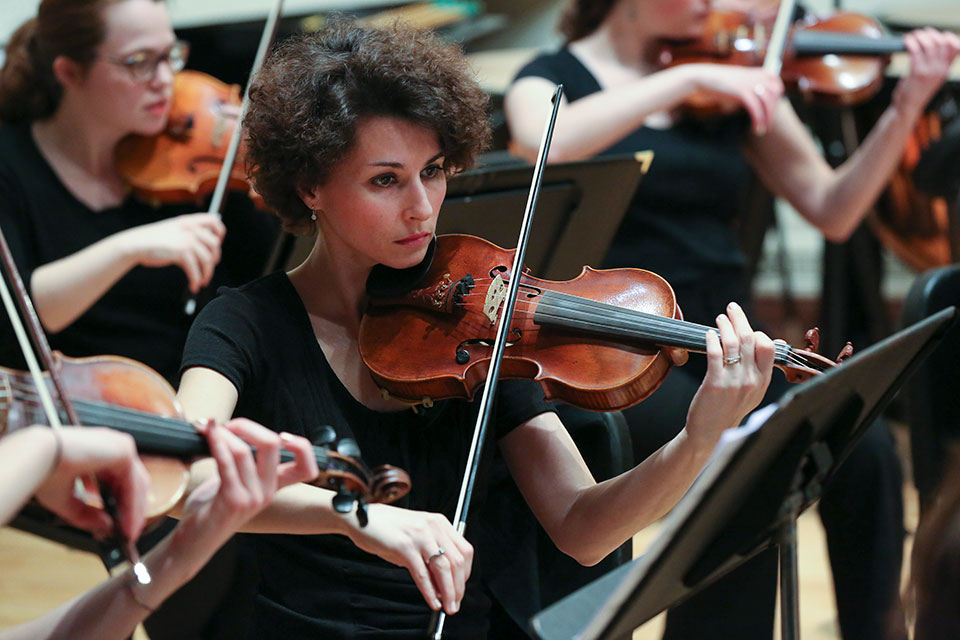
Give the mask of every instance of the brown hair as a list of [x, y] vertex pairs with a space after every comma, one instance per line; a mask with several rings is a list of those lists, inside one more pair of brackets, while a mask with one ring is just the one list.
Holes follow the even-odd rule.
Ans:
[[618, 0], [572, 0], [562, 14], [559, 22], [558, 29], [568, 43], [578, 40], [591, 34], [601, 25], [615, 5]]
[[11, 37], [6, 47], [6, 60], [0, 71], [0, 122], [28, 122], [52, 116], [59, 106], [62, 96], [62, 88], [53, 72], [53, 62], [61, 54], [87, 67], [96, 58], [96, 50], [106, 37], [106, 26], [102, 15], [106, 7], [122, 0], [43, 0], [39, 5], [37, 16], [24, 23]]
[[353, 147], [357, 122], [368, 116], [392, 116], [406, 119], [436, 132], [445, 158], [444, 170], [449, 174], [469, 168], [490, 137], [486, 96], [475, 81], [458, 47], [445, 44], [430, 33], [399, 25], [386, 29], [366, 28], [335, 17], [321, 31], [289, 38], [272, 53], [250, 87], [248, 111], [243, 124], [247, 140], [247, 168], [256, 189], [283, 222], [285, 229], [300, 233], [312, 233], [311, 212], [302, 202], [297, 191], [322, 184], [332, 169]]

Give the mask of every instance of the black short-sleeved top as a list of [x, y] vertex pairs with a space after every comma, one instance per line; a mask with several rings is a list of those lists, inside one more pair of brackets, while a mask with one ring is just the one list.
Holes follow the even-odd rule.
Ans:
[[[277, 272], [237, 289], [225, 290], [202, 311], [190, 332], [185, 349], [182, 370], [197, 366], [211, 368], [228, 378], [240, 392], [235, 415], [247, 417], [275, 429], [302, 435], [316, 442], [318, 427], [330, 424], [340, 437], [354, 437], [367, 465], [393, 464], [409, 472], [413, 490], [398, 505], [412, 509], [437, 512], [453, 518], [476, 415], [476, 404], [457, 400], [439, 401], [430, 409], [381, 413], [367, 408], [354, 399], [332, 371], [317, 341], [302, 301], [286, 274]], [[348, 538], [335, 535], [242, 535], [257, 557], [259, 584], [252, 638], [424, 638], [430, 612], [407, 571], [358, 549]], [[499, 384], [495, 420], [487, 446], [528, 419], [550, 410], [537, 383], [509, 380]], [[486, 602], [476, 560], [461, 612], [447, 620], [450, 638], [484, 638]], [[471, 512], [475, 514], [485, 492], [480, 479]], [[468, 532], [483, 526], [471, 520]]]
[[[751, 174], [740, 148], [749, 123], [745, 116], [737, 115], [708, 120], [684, 118], [667, 130], [642, 126], [604, 150], [601, 155], [630, 153], [648, 149], [654, 151], [654, 160], [632, 201], [604, 262], [604, 267], [639, 267], [655, 271], [677, 287], [721, 272], [735, 278], [742, 276], [745, 259], [739, 247], [735, 231], [736, 219]], [[516, 79], [535, 75], [562, 85], [568, 101], [573, 102], [602, 90], [598, 81], [569, 49], [564, 48], [555, 53], [541, 55], [522, 68]]]
[[[119, 206], [95, 212], [77, 199], [58, 178], [37, 147], [28, 125], [0, 125], [0, 223], [27, 289], [34, 269], [75, 253], [111, 235], [130, 228], [198, 210], [195, 204], [153, 207], [130, 196]], [[151, 366], [176, 385], [183, 346], [192, 318], [183, 312], [187, 289], [186, 276], [178, 266], [159, 268], [135, 267], [67, 328], [48, 337], [53, 348], [74, 357], [108, 354], [127, 356]], [[212, 284], [198, 300], [201, 304], [212, 297], [216, 285], [239, 285], [261, 275], [279, 226], [273, 216], [254, 210], [248, 198], [230, 198], [223, 217], [228, 230], [222, 246], [222, 257]], [[22, 357], [5, 314], [0, 315], [0, 364], [23, 369]]]

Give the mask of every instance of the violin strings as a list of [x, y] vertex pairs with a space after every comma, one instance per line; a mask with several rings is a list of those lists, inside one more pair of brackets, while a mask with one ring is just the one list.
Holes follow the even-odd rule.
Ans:
[[[649, 330], [658, 331], [660, 339], [680, 341], [682, 346], [705, 350], [705, 333], [715, 328], [620, 307], [532, 285], [527, 286], [542, 293], [536, 300], [517, 300], [520, 307], [516, 313], [529, 313], [531, 308], [542, 317], [560, 322], [568, 320], [567, 311], [572, 310], [583, 313], [602, 312], [609, 320], [631, 325], [637, 331]], [[825, 367], [823, 363], [803, 357], [786, 344], [775, 341], [775, 358], [782, 363], [823, 371]], [[626, 328], [612, 326], [608, 323], [602, 323], [590, 318], [578, 317], [577, 321], [581, 326], [594, 328], [598, 331], [607, 332], [612, 328]], [[486, 292], [467, 293], [463, 297], [486, 297]], [[560, 304], [556, 304], [551, 298], [557, 298]], [[475, 282], [486, 281], [478, 278]], [[525, 304], [527, 309], [521, 308]]]
[[[811, 362], [800, 356], [789, 346], [779, 342], [775, 342], [775, 358], [778, 363], [813, 369], [822, 372], [826, 367], [821, 363], [816, 361]], [[705, 353], [705, 334], [694, 334], [698, 340], [689, 341], [692, 334], [684, 333], [675, 333], [665, 332], [657, 336], [642, 336], [656, 342], [658, 338], [662, 341], [674, 343], [668, 346], [682, 346], [691, 350], [699, 350]], [[593, 321], [587, 321], [582, 324], [604, 334], [611, 333], [610, 329], [616, 326]], [[563, 314], [553, 314], [539, 309], [537, 312], [542, 319], [555, 319], [559, 321], [568, 320], [567, 316]], [[531, 315], [529, 310], [519, 310], [517, 314]]]
[[[702, 334], [705, 348], [705, 333], [715, 328], [620, 307], [560, 292], [546, 288], [528, 285], [530, 288], [545, 292], [542, 297], [545, 301], [547, 294], [558, 297], [567, 302], [580, 307], [589, 307], [599, 312], [605, 312], [614, 316], [619, 315], [621, 320], [628, 320], [631, 316], [641, 321], [639, 327], [654, 326], [661, 329], [666, 326], [676, 326], [680, 333], [674, 333], [669, 337], [695, 338], [699, 345]], [[816, 360], [812, 363], [795, 352], [791, 346], [778, 342], [775, 345], [775, 354], [787, 363], [810, 368], [820, 371], [824, 370], [824, 365]], [[479, 293], [470, 295], [485, 295]], [[684, 334], [689, 329], [690, 333]]]
[[[705, 351], [705, 332], [714, 329], [704, 327], [702, 333], [698, 331], [689, 331], [684, 328], [679, 331], [662, 330], [659, 336], [641, 336], [652, 341], [659, 339], [675, 343], [671, 346], [683, 346], [691, 350], [698, 350]], [[801, 357], [788, 345], [775, 341], [775, 359], [780, 363], [822, 371], [826, 368], [822, 363], [815, 361], [811, 362]], [[568, 316], [563, 313], [550, 313], [550, 306], [543, 301], [539, 302], [539, 309], [534, 302], [522, 301], [521, 304], [528, 304], [543, 319], [555, 319], [559, 321], [569, 320]], [[600, 333], [609, 334], [617, 326], [588, 319], [581, 324], [593, 328]], [[535, 315], [528, 309], [517, 309], [514, 315]], [[467, 305], [472, 310], [476, 309], [475, 305]], [[643, 322], [636, 328], [643, 329]], [[484, 315], [477, 311], [478, 315]]]

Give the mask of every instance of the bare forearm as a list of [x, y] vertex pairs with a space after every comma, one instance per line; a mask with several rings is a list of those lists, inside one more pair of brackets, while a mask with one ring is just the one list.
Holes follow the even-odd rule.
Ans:
[[809, 211], [807, 216], [830, 240], [844, 240], [854, 231], [886, 186], [901, 160], [908, 138], [920, 112], [892, 105], [887, 108], [862, 144], [848, 160], [835, 171], [834, 178], [824, 190], [815, 210]]
[[[679, 67], [636, 80], [617, 88], [599, 92], [564, 105], [560, 110], [552, 141], [550, 157], [551, 162], [572, 161], [593, 157], [641, 126], [650, 114], [672, 109], [696, 88], [690, 76]], [[525, 97], [512, 109], [509, 94], [506, 106], [516, 153], [531, 160], [536, 156], [543, 124], [549, 111], [549, 105], [544, 101], [541, 118], [533, 118], [528, 108], [531, 102]]]
[[34, 271], [30, 285], [33, 300], [40, 318], [46, 329], [56, 332], [68, 326], [87, 310], [136, 264], [135, 256], [125, 248], [121, 235], [115, 234], [71, 255], [43, 266]]
[[3, 499], [0, 505], [0, 525], [8, 522], [35, 493], [52, 469], [56, 452], [56, 439], [48, 427], [34, 426], [12, 433], [0, 440], [0, 485], [3, 488]]
[[[246, 533], [311, 535], [316, 534], [339, 533], [346, 534], [357, 521], [356, 514], [340, 514], [333, 509], [332, 500], [335, 495], [333, 491], [310, 485], [299, 483], [281, 489], [277, 491], [272, 502], [256, 515], [247, 521], [238, 531]], [[216, 472], [216, 466], [210, 458], [193, 464], [188, 494]], [[180, 518], [182, 504], [170, 514]]]
[[[36, 639], [51, 640], [119, 640], [130, 637], [136, 626], [149, 615], [151, 609], [155, 608], [199, 571], [230, 534], [225, 532], [223, 539], [192, 539], [188, 530], [178, 527], [174, 533], [165, 538], [143, 558], [152, 578], [148, 585], [133, 584], [129, 570], [118, 574], [94, 588], [34, 620], [0, 634], [2, 640]], [[141, 603], [134, 600], [134, 592]]]
[[685, 430], [658, 451], [633, 469], [618, 476], [583, 490], [571, 506], [562, 525], [564, 542], [557, 542], [562, 549], [583, 564], [594, 565], [638, 532], [664, 515], [678, 502], [700, 472], [709, 456], [711, 448], [694, 442]]

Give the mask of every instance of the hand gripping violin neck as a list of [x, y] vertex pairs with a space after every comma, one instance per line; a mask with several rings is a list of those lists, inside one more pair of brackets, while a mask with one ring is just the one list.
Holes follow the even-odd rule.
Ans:
[[[55, 355], [56, 367], [82, 425], [106, 426], [129, 434], [134, 438], [140, 455], [151, 476], [151, 489], [147, 511], [148, 517], [161, 516], [179, 501], [186, 489], [188, 469], [182, 462], [210, 454], [206, 439], [191, 423], [184, 420], [172, 388], [159, 374], [141, 363], [117, 356], [104, 356], [76, 359]], [[371, 471], [360, 457], [359, 446], [351, 439], [337, 439], [332, 427], [323, 427], [314, 453], [320, 473], [312, 484], [335, 491], [334, 506], [338, 512], [348, 513], [356, 509], [361, 526], [367, 525], [366, 505], [370, 503], [392, 502], [407, 494], [410, 487], [409, 477], [403, 470], [385, 465]], [[46, 421], [41, 411], [37, 387], [26, 373], [0, 367], [0, 433]], [[293, 453], [282, 449], [281, 462], [293, 461]]]

